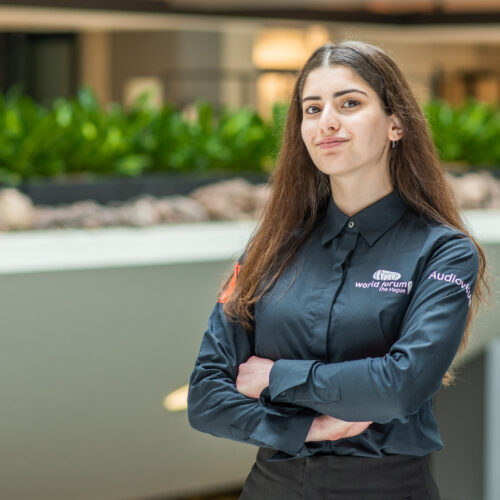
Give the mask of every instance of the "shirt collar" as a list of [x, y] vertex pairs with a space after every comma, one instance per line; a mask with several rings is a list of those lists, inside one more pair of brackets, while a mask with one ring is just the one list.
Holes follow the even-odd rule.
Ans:
[[352, 220], [367, 243], [372, 246], [379, 237], [396, 223], [408, 209], [408, 206], [396, 188], [392, 192], [353, 215], [349, 216], [343, 213], [336, 205], [331, 196], [327, 207], [321, 239], [321, 244], [325, 244], [340, 233], [348, 220]]

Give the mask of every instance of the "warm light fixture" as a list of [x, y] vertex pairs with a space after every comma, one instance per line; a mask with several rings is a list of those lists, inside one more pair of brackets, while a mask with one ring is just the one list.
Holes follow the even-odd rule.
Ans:
[[304, 39], [308, 55], [321, 45], [325, 44], [326, 42], [331, 41], [331, 35], [328, 29], [324, 25], [320, 24], [312, 24], [305, 30]]
[[304, 63], [313, 51], [330, 39], [330, 34], [327, 28], [321, 24], [310, 24], [306, 29], [295, 28], [277, 28], [265, 29], [258, 34], [255, 41], [252, 55], [255, 66], [263, 71], [257, 80], [257, 106], [260, 115], [267, 119], [271, 118], [271, 109], [274, 102], [281, 101], [288, 102], [291, 96], [296, 77], [295, 73]]
[[273, 72], [266, 72], [258, 77], [257, 80], [258, 110], [260, 115], [268, 120], [272, 118], [272, 104], [279, 101], [288, 102], [292, 94], [295, 77], [291, 74], [285, 74]]
[[167, 395], [164, 399], [163, 404], [166, 410], [171, 411], [181, 411], [187, 409], [187, 403], [188, 385], [186, 384]]
[[253, 49], [253, 61], [256, 67], [263, 69], [294, 69], [300, 66], [304, 60], [305, 56], [305, 50], [302, 30], [298, 29], [274, 29], [270, 30], [266, 30], [259, 34]]
[[305, 29], [291, 28], [280, 28], [266, 29], [259, 33], [255, 41], [252, 55], [253, 61], [256, 67], [262, 69], [275, 69], [295, 70], [301, 67], [313, 50], [328, 40], [329, 36], [328, 30], [322, 25], [314, 24]]

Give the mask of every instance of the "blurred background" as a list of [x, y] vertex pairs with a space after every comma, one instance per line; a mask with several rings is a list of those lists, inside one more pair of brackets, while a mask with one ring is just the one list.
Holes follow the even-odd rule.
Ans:
[[251, 2], [187, 0], [0, 0], [0, 338], [0, 498], [11, 500], [236, 499], [258, 449], [191, 430], [185, 412], [186, 385], [219, 287], [247, 242], [267, 196], [266, 180], [275, 163], [284, 119], [295, 76], [313, 49], [329, 40], [356, 39], [378, 44], [392, 55], [403, 70], [427, 116], [434, 140], [471, 230], [487, 251], [494, 290], [490, 306], [481, 309], [467, 354], [461, 358], [457, 384], [436, 394], [435, 407], [445, 448], [432, 456], [432, 466], [444, 500], [500, 500], [500, 312], [498, 302], [500, 255], [500, 0], [255, 0]]

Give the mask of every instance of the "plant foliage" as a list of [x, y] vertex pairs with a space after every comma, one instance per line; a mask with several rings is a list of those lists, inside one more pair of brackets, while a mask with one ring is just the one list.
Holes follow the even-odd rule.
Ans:
[[128, 110], [113, 102], [105, 109], [101, 108], [93, 92], [88, 88], [81, 88], [74, 100], [56, 99], [49, 108], [40, 105], [13, 87], [4, 95], [0, 95], [0, 182], [13, 184], [30, 179], [81, 175], [90, 176], [112, 175], [131, 176], [155, 172], [269, 172], [274, 164], [281, 139], [282, 116], [287, 110], [280, 104], [275, 105], [271, 120], [265, 121], [252, 109], [244, 108], [233, 111], [223, 108], [218, 112], [206, 101], [197, 101], [189, 112], [176, 109], [168, 104], [159, 109], [151, 107], [147, 93], [140, 96]]
[[[49, 106], [40, 105], [14, 87], [0, 97], [0, 182], [14, 184], [30, 179], [75, 176], [98, 176], [107, 175], [136, 176], [144, 173], [179, 172], [219, 172], [224, 173], [257, 172], [271, 172], [279, 150], [288, 104], [275, 103], [270, 120], [265, 120], [250, 108], [231, 110], [224, 108], [217, 111], [206, 101], [199, 100], [188, 110], [179, 110], [168, 104], [158, 109], [151, 106], [149, 96], [143, 93], [128, 110], [114, 102], [103, 110], [91, 89], [82, 87], [73, 99], [57, 99]], [[434, 99], [425, 104], [424, 109], [437, 149], [443, 161], [477, 166], [500, 165], [500, 106], [490, 105], [469, 99], [458, 107], [453, 107], [444, 101]]]
[[433, 99], [425, 104], [424, 110], [429, 123], [436, 147], [440, 155], [441, 160], [445, 162], [460, 163], [474, 167], [482, 167], [500, 164], [500, 106], [489, 104], [472, 99], [465, 100], [460, 106], [454, 107], [442, 100]]

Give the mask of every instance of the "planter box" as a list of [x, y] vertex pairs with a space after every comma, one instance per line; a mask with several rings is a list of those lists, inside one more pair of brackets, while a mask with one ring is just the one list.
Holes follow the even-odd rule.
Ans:
[[146, 175], [132, 178], [118, 177], [108, 177], [89, 179], [49, 179], [40, 181], [26, 182], [15, 187], [30, 197], [35, 205], [52, 205], [67, 204], [79, 201], [91, 199], [101, 204], [117, 201], [125, 201], [143, 195], [150, 195], [156, 197], [162, 197], [172, 195], [186, 195], [199, 187], [237, 177], [241, 177], [254, 184], [265, 183], [268, 179], [268, 175], [261, 173], [236, 173], [206, 174], [168, 174]]

